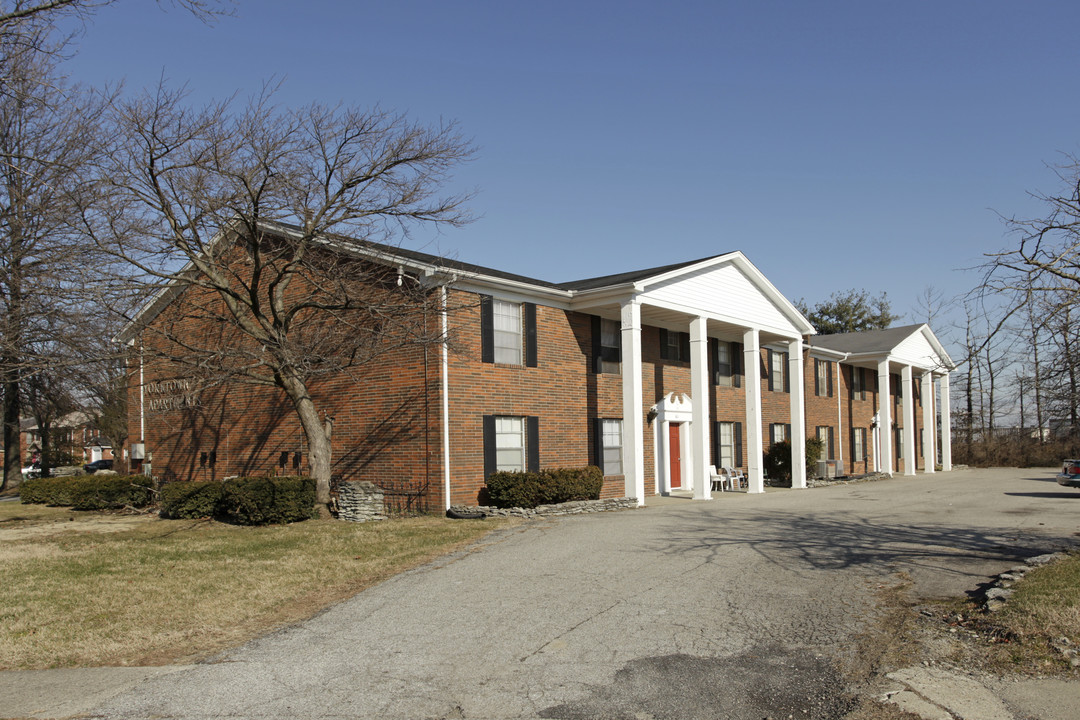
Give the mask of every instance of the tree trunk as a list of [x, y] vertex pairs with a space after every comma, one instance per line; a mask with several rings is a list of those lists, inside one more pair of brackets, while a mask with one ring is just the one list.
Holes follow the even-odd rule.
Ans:
[[278, 382], [292, 402], [303, 427], [308, 445], [308, 461], [311, 475], [316, 484], [316, 506], [321, 517], [330, 517], [331, 446], [327, 429], [323, 424], [303, 380], [283, 369], [277, 376]]
[[53, 447], [52, 428], [51, 422], [41, 422], [40, 419], [38, 425], [40, 434], [41, 450], [41, 455], [40, 464], [41, 470], [40, 477], [51, 477]]
[[0, 483], [0, 490], [6, 489], [9, 484], [13, 485], [16, 479], [21, 479], [22, 460], [20, 438], [20, 417], [19, 382], [10, 376], [4, 384], [3, 440], [4, 458], [4, 466], [3, 479]]

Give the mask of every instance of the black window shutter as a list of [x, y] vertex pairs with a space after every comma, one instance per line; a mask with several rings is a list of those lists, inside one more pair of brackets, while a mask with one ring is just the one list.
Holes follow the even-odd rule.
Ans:
[[743, 345], [740, 343], [731, 343], [731, 350], [733, 382], [734, 387], [742, 387], [742, 382], [741, 377], [743, 373]]
[[492, 297], [488, 295], [480, 295], [481, 329], [481, 346], [482, 362], [487, 363], [494, 363], [494, 337], [493, 306]]
[[679, 360], [684, 361], [690, 361], [690, 342], [689, 333], [678, 333], [679, 347]]
[[594, 418], [592, 423], [593, 425], [593, 453], [594, 459], [593, 464], [601, 469], [602, 473], [606, 473], [604, 466], [603, 439], [603, 418]]
[[533, 303], [523, 303], [524, 314], [525, 334], [525, 365], [528, 367], [538, 367], [537, 326], [536, 305]]
[[659, 328], [660, 356], [662, 360], [672, 359], [668, 357], [668, 331], [664, 328]]
[[835, 459], [834, 444], [834, 428], [830, 427], [828, 429], [828, 459]]
[[814, 392], [815, 396], [820, 396], [820, 376], [819, 372], [821, 361], [815, 358], [814, 363]]
[[483, 442], [484, 464], [484, 477], [485, 479], [497, 470], [496, 441], [496, 418], [492, 415], [483, 415]]
[[527, 462], [526, 469], [530, 472], [538, 472], [540, 468], [539, 427], [539, 418], [535, 416], [530, 416], [525, 418], [526, 422], [526, 450]]
[[734, 425], [734, 431], [733, 436], [734, 446], [735, 466], [741, 468], [743, 465], [742, 438], [742, 423], [737, 421]]
[[716, 338], [708, 338], [707, 342], [708, 352], [708, 372], [710, 379], [710, 384], [717, 384], [718, 376], [719, 360], [718, 356], [719, 352], [718, 350], [719, 342]]
[[767, 348], [766, 356], [767, 380], [767, 389], [770, 391], [774, 391], [773, 362], [773, 351]]
[[600, 372], [600, 363], [602, 351], [601, 337], [602, 329], [602, 322], [600, 317], [593, 315], [591, 319], [592, 351], [592, 372]]
[[787, 422], [784, 426], [785, 430], [784, 435], [784, 439], [790, 442], [791, 438], [791, 424]]
[[712, 422], [713, 430], [711, 438], [712, 452], [712, 465], [718, 469], [719, 469], [721, 460], [720, 443], [720, 439], [721, 435], [720, 430], [721, 423], [717, 421]]
[[831, 367], [832, 363], [831, 362], [827, 364], [828, 378], [827, 382], [828, 386], [827, 389], [827, 393], [830, 398], [834, 396], [834, 379], [833, 377], [834, 373]]
[[790, 392], [790, 367], [787, 361], [788, 357], [788, 353], [783, 353], [782, 358], [783, 386], [783, 390], [786, 394]]

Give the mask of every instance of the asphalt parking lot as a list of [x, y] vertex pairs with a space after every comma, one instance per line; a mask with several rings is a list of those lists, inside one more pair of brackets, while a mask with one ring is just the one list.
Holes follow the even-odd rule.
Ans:
[[[304, 623], [273, 634], [198, 665], [155, 669], [150, 677], [117, 680], [112, 698], [95, 697], [82, 711], [108, 718], [548, 718], [841, 717], [850, 700], [836, 662], [852, 650], [853, 638], [878, 618], [877, 592], [906, 574], [917, 597], [961, 596], [1021, 559], [1071, 545], [1080, 531], [1080, 491], [1057, 487], [1050, 470], [965, 471], [760, 495], [724, 494], [707, 503], [659, 497], [640, 510], [536, 521], [490, 536], [482, 543], [376, 586]], [[38, 717], [59, 717], [59, 688], [51, 711], [48, 696], [26, 707]], [[0, 698], [17, 690], [17, 673], [0, 673]]]

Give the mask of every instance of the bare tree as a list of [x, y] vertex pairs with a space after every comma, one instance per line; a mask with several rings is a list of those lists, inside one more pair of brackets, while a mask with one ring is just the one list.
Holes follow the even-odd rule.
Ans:
[[[0, 3], [0, 29], [29, 22], [54, 22], [61, 17], [68, 17], [72, 16], [84, 19], [102, 7], [113, 4], [116, 0], [9, 0]], [[169, 0], [169, 4], [185, 9], [204, 21], [211, 21], [223, 15], [231, 14], [233, 3], [228, 0]]]
[[56, 355], [57, 339], [73, 340], [86, 326], [80, 322], [92, 298], [105, 288], [99, 274], [95, 249], [80, 243], [72, 228], [95, 185], [85, 176], [94, 152], [93, 140], [106, 103], [65, 82], [56, 69], [57, 58], [53, 54], [24, 51], [27, 46], [50, 46], [49, 27], [30, 24], [0, 35], [0, 70], [6, 92], [0, 94], [0, 380], [4, 395], [4, 486], [19, 472], [19, 422], [24, 380], [45, 369], [78, 362], [71, 353]]
[[112, 181], [111, 204], [87, 208], [86, 229], [104, 251], [112, 247], [144, 277], [166, 285], [183, 297], [151, 323], [141, 324], [142, 349], [204, 384], [240, 382], [279, 388], [289, 398], [305, 434], [320, 506], [328, 504], [331, 463], [329, 425], [314, 401], [310, 383], [358, 368], [399, 347], [437, 343], [443, 338], [431, 322], [433, 293], [395, 269], [357, 258], [373, 242], [398, 242], [415, 223], [457, 226], [470, 220], [463, 206], [469, 194], [438, 194], [451, 171], [474, 152], [455, 125], [421, 126], [389, 112], [315, 106], [292, 110], [278, 109], [267, 92], [241, 107], [230, 101], [198, 109], [187, 107], [183, 91], [162, 88], [116, 105], [112, 120], [113, 136], [100, 175]]

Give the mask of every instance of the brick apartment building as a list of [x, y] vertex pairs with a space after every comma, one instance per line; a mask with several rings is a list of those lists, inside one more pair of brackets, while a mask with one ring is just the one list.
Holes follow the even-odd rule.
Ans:
[[[551, 283], [401, 249], [369, 245], [358, 260], [391, 266], [438, 298], [437, 322], [446, 341], [434, 348], [404, 348], [354, 372], [320, 380], [310, 388], [316, 404], [332, 422], [333, 473], [338, 477], [415, 490], [430, 509], [477, 503], [486, 475], [495, 470], [598, 465], [605, 471], [604, 497], [634, 497], [644, 504], [650, 495], [685, 489], [698, 498], [710, 498], [709, 465], [743, 468], [752, 493], [764, 490], [763, 453], [774, 440], [790, 439], [798, 457], [807, 433], [819, 435], [826, 443], [826, 471], [842, 473], [934, 471], [939, 434], [941, 465], [949, 470], [948, 374], [955, 366], [926, 325], [816, 338], [814, 329], [740, 251], [656, 268], [565, 283]], [[166, 289], [147, 304], [120, 337], [134, 348], [130, 388], [130, 459], [166, 479], [211, 479], [233, 475], [304, 470], [307, 450], [297, 417], [285, 395], [277, 390], [235, 383], [203, 386], [140, 350], [158, 324], [193, 291]], [[802, 461], [794, 459], [794, 487], [806, 487]], [[942, 427], [937, 429], [936, 386], [940, 386]], [[192, 324], [188, 333], [224, 331]]]

